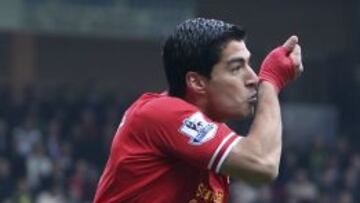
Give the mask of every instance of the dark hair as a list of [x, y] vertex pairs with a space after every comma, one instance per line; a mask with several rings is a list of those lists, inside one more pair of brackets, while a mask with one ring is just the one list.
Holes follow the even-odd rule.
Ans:
[[184, 97], [186, 92], [186, 87], [185, 76], [187, 72], [192, 71], [196, 72], [210, 79], [211, 74], [213, 67], [220, 59], [222, 51], [230, 40], [243, 40], [245, 37], [245, 31], [238, 26], [224, 22], [220, 20], [200, 18], [196, 18], [194, 19], [190, 19], [178, 25], [175, 30], [167, 39], [163, 47], [163, 61], [166, 75], [169, 86], [169, 94], [173, 96]]

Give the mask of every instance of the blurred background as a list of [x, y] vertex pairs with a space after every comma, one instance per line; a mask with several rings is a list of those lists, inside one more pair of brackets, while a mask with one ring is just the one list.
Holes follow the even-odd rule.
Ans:
[[[225, 1], [207, 0], [166, 0], [0, 0], [0, 202], [33, 203], [56, 203], [65, 202], [74, 203], [91, 202], [95, 189], [108, 155], [110, 142], [124, 111], [135, 98], [147, 91], [161, 91], [167, 88], [161, 64], [161, 45], [167, 34], [171, 32], [177, 24], [188, 18], [201, 16], [220, 19], [243, 26], [248, 30], [247, 44], [253, 55], [253, 66], [256, 70], [264, 56], [294, 33], [298, 35], [303, 49], [305, 70], [303, 77], [284, 91], [281, 96], [284, 122], [284, 147], [280, 175], [277, 181], [269, 186], [257, 187], [238, 182], [232, 182], [232, 203], [360, 203], [360, 156], [359, 152], [360, 114], [360, 14], [360, 0], [274, 1], [229, 0]], [[250, 121], [228, 123], [241, 133], [245, 133]]]

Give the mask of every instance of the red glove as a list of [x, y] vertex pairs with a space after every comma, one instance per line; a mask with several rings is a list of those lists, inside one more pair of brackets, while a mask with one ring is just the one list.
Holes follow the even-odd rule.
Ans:
[[278, 93], [285, 87], [287, 83], [295, 78], [295, 69], [294, 64], [292, 60], [289, 56], [290, 53], [287, 47], [282, 46], [275, 49], [267, 55], [263, 62], [261, 66], [259, 75], [260, 81], [267, 81], [271, 83], [276, 89]]

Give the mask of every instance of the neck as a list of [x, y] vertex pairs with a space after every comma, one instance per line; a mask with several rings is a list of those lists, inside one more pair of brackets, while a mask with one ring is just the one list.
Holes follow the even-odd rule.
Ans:
[[199, 108], [200, 111], [213, 121], [222, 122], [225, 120], [217, 115], [213, 110], [207, 101], [208, 100], [204, 97], [191, 95], [192, 94], [187, 94], [184, 99], [186, 101], [194, 105]]

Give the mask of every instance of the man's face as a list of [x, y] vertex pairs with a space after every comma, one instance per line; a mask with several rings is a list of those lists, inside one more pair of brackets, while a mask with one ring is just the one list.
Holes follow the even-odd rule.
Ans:
[[222, 51], [219, 62], [215, 64], [210, 78], [207, 82], [206, 88], [208, 105], [206, 107], [210, 117], [217, 120], [224, 120], [230, 118], [244, 118], [253, 112], [257, 99], [257, 93], [258, 77], [249, 64], [250, 57], [250, 53], [246, 46], [244, 41], [231, 40]]

